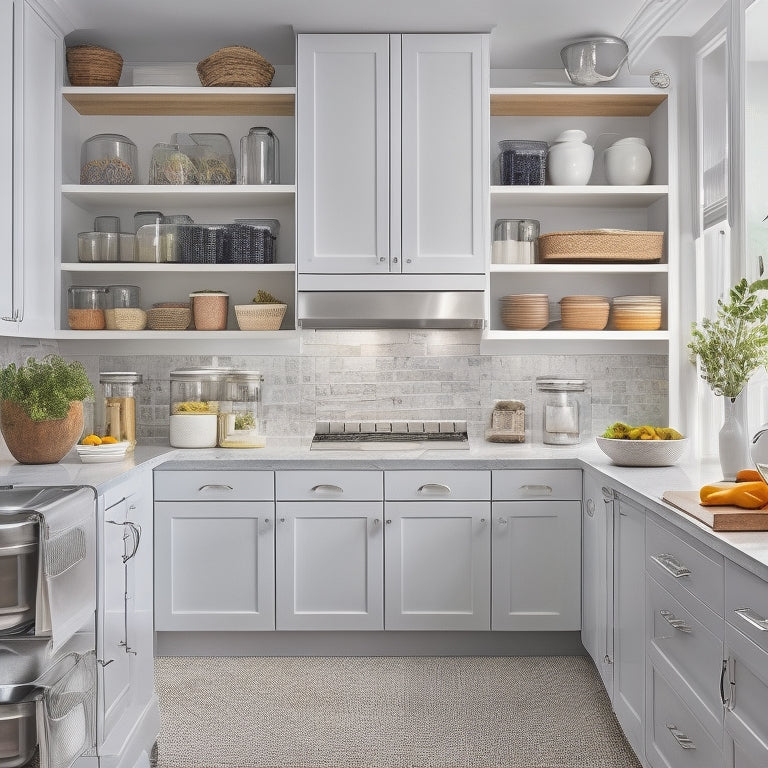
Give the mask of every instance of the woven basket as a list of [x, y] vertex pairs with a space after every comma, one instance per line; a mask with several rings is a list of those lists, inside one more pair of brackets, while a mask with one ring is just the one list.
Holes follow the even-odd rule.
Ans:
[[153, 307], [147, 311], [147, 327], [151, 330], [186, 330], [191, 323], [192, 317], [192, 313], [191, 309], [188, 305], [184, 306]]
[[244, 331], [261, 330], [279, 330], [287, 308], [287, 304], [248, 304], [246, 305], [235, 305], [236, 318], [239, 328]]
[[144, 310], [137, 308], [123, 307], [105, 310], [106, 326], [108, 330], [136, 331], [145, 329], [147, 325], [147, 314]]
[[68, 47], [66, 51], [67, 70], [71, 86], [87, 86], [114, 87], [118, 85], [122, 71], [123, 59], [118, 53], [110, 49], [94, 45], [83, 44]]
[[209, 87], [265, 87], [270, 85], [275, 71], [273, 66], [255, 50], [244, 46], [228, 46], [220, 49], [198, 63], [196, 68], [202, 85]]
[[605, 230], [568, 231], [548, 233], [539, 237], [539, 261], [544, 262], [656, 262], [661, 260], [663, 248], [663, 232], [653, 231]]

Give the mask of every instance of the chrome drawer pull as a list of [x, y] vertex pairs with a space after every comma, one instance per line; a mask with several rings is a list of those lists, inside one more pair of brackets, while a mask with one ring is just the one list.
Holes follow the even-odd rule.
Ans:
[[325, 493], [343, 494], [343, 488], [337, 485], [331, 484], [319, 484], [311, 487], [311, 492], [320, 494]]
[[225, 484], [207, 484], [199, 487], [198, 491], [202, 492], [210, 490], [213, 491], [232, 491], [234, 490], [232, 486]]
[[675, 629], [684, 633], [692, 633], [691, 627], [685, 624], [683, 620], [678, 618], [670, 611], [662, 609], [659, 614]]
[[553, 490], [551, 486], [542, 484], [524, 484], [519, 487], [519, 490], [529, 495], [546, 496], [552, 495]]
[[501, 525], [506, 525], [508, 524], [508, 520], [507, 519], [503, 517], [499, 517], [498, 520], [498, 524]]
[[418, 488], [417, 493], [424, 495], [450, 495], [451, 491], [450, 487], [441, 483], [426, 483]]
[[671, 554], [652, 555], [651, 558], [654, 561], [675, 578], [679, 578], [691, 575], [692, 571], [681, 563]]
[[738, 609], [735, 609], [734, 612], [751, 625], [761, 631], [768, 631], [768, 619], [764, 618], [752, 609], [750, 608], [742, 608]]
[[676, 725], [667, 723], [666, 727], [670, 732], [677, 742], [685, 750], [696, 749], [694, 742], [684, 733], [678, 729]]
[[594, 517], [595, 511], [595, 504], [593, 499], [589, 498], [586, 504], [586, 512], [589, 517]]

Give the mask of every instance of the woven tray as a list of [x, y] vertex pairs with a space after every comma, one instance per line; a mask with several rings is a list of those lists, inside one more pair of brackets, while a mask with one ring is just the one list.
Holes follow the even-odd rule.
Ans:
[[113, 87], [118, 85], [122, 71], [123, 59], [117, 52], [100, 46], [83, 44], [68, 47], [66, 51], [67, 70], [71, 86], [80, 87], [84, 86]]
[[257, 304], [235, 305], [235, 312], [239, 328], [244, 331], [259, 330], [279, 330], [288, 305], [282, 304]]
[[661, 260], [663, 248], [663, 231], [641, 231], [601, 229], [596, 230], [569, 231], [548, 233], [539, 237], [539, 260], [544, 263], [549, 262], [590, 262], [594, 263], [617, 262], [657, 262]]
[[209, 87], [265, 87], [270, 85], [275, 71], [273, 66], [255, 50], [244, 46], [229, 46], [220, 49], [198, 63], [196, 68], [202, 85]]

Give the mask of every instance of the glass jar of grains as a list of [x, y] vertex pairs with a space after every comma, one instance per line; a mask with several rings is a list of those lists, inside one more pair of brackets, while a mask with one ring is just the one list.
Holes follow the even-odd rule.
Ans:
[[170, 372], [170, 445], [179, 448], [200, 448], [215, 447], [217, 443], [217, 415], [219, 410], [220, 388], [222, 378], [227, 370], [216, 368], [200, 369], [188, 368]]
[[105, 312], [106, 302], [106, 288], [93, 286], [70, 286], [68, 290], [68, 323], [70, 328], [74, 330], [103, 330], [106, 326]]
[[99, 379], [101, 386], [100, 418], [98, 427], [100, 435], [113, 437], [119, 441], [125, 441], [129, 442], [128, 453], [134, 449], [136, 442], [136, 387], [144, 381], [141, 375], [135, 372], [100, 372]]

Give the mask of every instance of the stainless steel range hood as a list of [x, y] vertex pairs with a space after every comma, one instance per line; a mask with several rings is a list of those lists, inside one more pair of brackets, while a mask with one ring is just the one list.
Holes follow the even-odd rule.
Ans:
[[299, 326], [306, 329], [365, 329], [410, 328], [477, 329], [484, 327], [484, 304], [482, 291], [441, 291], [299, 291], [298, 296], [297, 313]]

